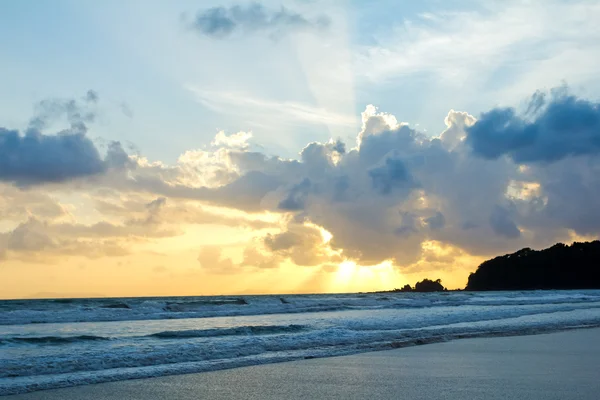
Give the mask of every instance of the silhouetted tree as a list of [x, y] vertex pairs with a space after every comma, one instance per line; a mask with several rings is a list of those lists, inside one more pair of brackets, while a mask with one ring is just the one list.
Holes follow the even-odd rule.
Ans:
[[442, 291], [446, 290], [442, 284], [440, 279], [435, 280], [435, 281], [429, 279], [425, 279], [420, 282], [417, 282], [415, 285], [414, 291], [419, 292], [435, 292]]
[[570, 246], [559, 243], [545, 250], [537, 251], [527, 248], [483, 262], [476, 271], [469, 276], [468, 282], [465, 290], [524, 290], [547, 289], [587, 289], [600, 288], [600, 241], [580, 243], [576, 242]]
[[404, 292], [409, 292], [413, 291], [413, 288], [408, 284], [404, 285], [401, 289], [397, 289], [397, 291]]

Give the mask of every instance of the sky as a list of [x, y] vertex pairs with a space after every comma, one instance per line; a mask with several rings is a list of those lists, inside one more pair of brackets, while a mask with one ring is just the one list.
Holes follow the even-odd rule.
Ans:
[[440, 279], [448, 288], [462, 288], [481, 261], [526, 247], [541, 249], [555, 243], [598, 239], [600, 232], [600, 49], [600, 2], [591, 0], [415, 1], [171, 1], [8, 0], [0, 3], [0, 67], [0, 298], [91, 296], [130, 296], [345, 292], [393, 289], [425, 278]]

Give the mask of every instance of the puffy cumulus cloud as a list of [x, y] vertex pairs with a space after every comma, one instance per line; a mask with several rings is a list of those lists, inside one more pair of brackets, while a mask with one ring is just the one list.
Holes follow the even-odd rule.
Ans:
[[467, 129], [467, 140], [475, 153], [486, 158], [497, 158], [503, 155], [509, 156], [514, 162], [523, 164], [536, 163], [551, 163], [570, 156], [589, 155], [596, 155], [600, 153], [600, 104], [569, 95], [566, 89], [552, 91], [549, 95], [539, 92], [532, 97], [525, 115], [519, 115], [514, 108], [498, 108], [484, 113], [478, 121]]
[[[13, 182], [21, 186], [67, 181], [73, 179], [103, 174], [112, 168], [124, 168], [130, 160], [119, 142], [110, 142], [104, 159], [94, 143], [86, 136], [87, 124], [95, 119], [96, 114], [92, 107], [98, 100], [97, 92], [89, 90], [83, 101], [57, 99], [45, 100], [39, 103], [26, 131], [22, 134], [18, 131], [0, 127], [0, 181]], [[64, 116], [71, 127], [52, 134], [45, 134], [41, 132]]]
[[279, 202], [278, 207], [279, 209], [287, 211], [296, 211], [303, 210], [306, 205], [306, 200], [311, 190], [311, 183], [310, 179], [306, 178], [305, 179], [291, 187], [286, 197]]
[[466, 135], [465, 129], [472, 126], [476, 122], [476, 118], [465, 112], [450, 110], [444, 121], [447, 127], [447, 129], [440, 135], [440, 139], [447, 149], [453, 149], [461, 143], [465, 139]]
[[268, 208], [261, 204], [266, 195], [274, 191], [284, 183], [281, 179], [289, 179], [299, 165], [298, 161], [289, 162], [276, 157], [268, 157], [261, 153], [249, 151], [245, 148], [216, 147], [208, 150], [191, 150], [184, 153], [175, 165], [167, 165], [160, 162], [151, 162], [140, 156], [131, 156], [130, 160], [134, 165], [125, 170], [115, 170], [100, 179], [96, 179], [90, 187], [104, 186], [127, 192], [143, 192], [176, 199], [195, 200], [222, 206], [253, 212], [263, 211]]
[[226, 38], [236, 34], [252, 34], [262, 32], [269, 34], [273, 38], [280, 37], [289, 33], [303, 31], [321, 31], [327, 29], [330, 24], [330, 20], [326, 15], [321, 15], [313, 19], [283, 7], [276, 10], [271, 10], [259, 3], [252, 3], [248, 5], [234, 5], [230, 7], [215, 7], [199, 11], [190, 25], [195, 31], [205, 36], [220, 39]]
[[466, 112], [450, 111], [445, 120], [447, 128], [438, 136], [428, 136], [371, 105], [362, 114], [362, 126], [353, 148], [338, 140], [310, 143], [300, 151], [298, 159], [286, 159], [251, 150], [249, 134], [217, 135], [210, 148], [186, 151], [174, 166], [149, 161], [139, 156], [113, 155], [114, 163], [129, 161], [123, 169], [113, 168], [94, 179], [77, 184], [79, 189], [92, 191], [97, 210], [108, 220], [101, 224], [84, 225], [49, 220], [43, 228], [38, 225], [28, 245], [6, 244], [0, 247], [4, 255], [33, 248], [54, 249], [57, 240], [113, 240], [120, 231], [127, 239], [177, 234], [176, 224], [218, 224], [258, 230], [233, 259], [211, 246], [201, 249], [199, 261], [203, 269], [220, 273], [273, 268], [285, 263], [325, 268], [348, 260], [359, 265], [376, 265], [386, 262], [416, 271], [450, 264], [451, 257], [465, 263], [523, 247], [541, 247], [579, 235], [588, 237], [600, 234], [600, 215], [596, 209], [600, 201], [600, 157], [597, 151], [597, 104], [556, 91], [549, 96], [536, 95], [525, 113], [492, 110], [477, 119]]
[[243, 149], [248, 148], [249, 144], [248, 142], [252, 137], [252, 132], [245, 132], [241, 131], [235, 134], [230, 135], [226, 135], [225, 131], [219, 131], [211, 143], [212, 146], [219, 147], [239, 148]]
[[382, 165], [373, 168], [368, 171], [368, 173], [371, 179], [373, 188], [381, 195], [390, 195], [393, 190], [411, 190], [419, 185], [412, 179], [408, 170], [402, 160], [393, 156], [386, 158]]
[[[436, 241], [476, 256], [488, 256], [526, 246], [546, 246], [557, 240], [567, 240], [572, 234], [587, 235], [599, 234], [600, 228], [594, 206], [600, 199], [600, 160], [593, 148], [597, 104], [556, 92], [548, 99], [537, 94], [535, 102], [519, 121], [493, 123], [487, 112], [479, 120], [466, 112], [450, 111], [445, 120], [447, 129], [436, 137], [427, 136], [370, 105], [362, 115], [362, 127], [357, 136], [356, 147], [347, 149], [343, 142], [309, 143], [301, 152], [298, 160], [270, 157], [245, 147], [216, 149], [210, 157], [219, 152], [228, 180], [210, 187], [179, 187], [169, 184], [162, 195], [194, 199], [253, 212], [262, 211], [279, 212], [293, 216], [294, 223], [264, 238], [259, 256], [248, 250], [248, 257], [257, 264], [274, 265], [274, 257], [288, 259], [299, 265], [334, 263], [346, 259], [365, 265], [374, 265], [388, 260], [398, 265], [413, 265], [424, 256], [423, 243]], [[560, 157], [512, 156], [526, 147], [512, 126], [539, 125], [527, 152], [553, 150], [551, 144], [558, 140], [569, 141]], [[293, 226], [318, 226], [333, 235], [327, 243], [329, 261], [324, 257], [309, 261], [299, 259], [293, 249], [309, 249], [298, 253], [320, 254], [309, 243], [315, 243], [313, 234]], [[483, 141], [489, 137], [504, 144], [500, 146], [508, 157], [482, 156]], [[502, 129], [507, 129], [508, 138], [504, 138]], [[573, 111], [573, 120], [567, 119]]]

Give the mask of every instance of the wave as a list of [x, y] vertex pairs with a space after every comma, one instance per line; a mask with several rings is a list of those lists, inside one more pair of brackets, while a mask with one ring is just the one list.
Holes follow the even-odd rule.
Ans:
[[208, 347], [203, 343], [185, 343], [160, 347], [151, 352], [143, 351], [132, 353], [128, 350], [121, 353], [112, 353], [100, 350], [89, 352], [75, 362], [68, 354], [62, 357], [48, 357], [38, 356], [23, 362], [6, 363], [0, 373], [0, 395], [16, 394], [37, 390], [121, 380], [200, 372], [294, 360], [336, 356], [372, 351], [385, 350], [466, 338], [536, 334], [570, 329], [596, 327], [600, 326], [600, 319], [597, 313], [593, 318], [583, 312], [565, 317], [560, 324], [552, 323], [556, 318], [548, 314], [535, 321], [528, 318], [518, 318], [491, 325], [485, 322], [466, 326], [459, 324], [431, 327], [424, 329], [393, 331], [353, 332], [341, 329], [329, 329], [304, 333], [286, 339], [260, 340], [214, 343]]
[[128, 304], [124, 303], [112, 303], [110, 304], [101, 305], [98, 307], [102, 308], [111, 309], [131, 309], [131, 308]]
[[76, 336], [50, 336], [28, 337], [23, 337], [19, 336], [0, 338], [0, 345], [5, 344], [17, 343], [38, 344], [52, 345], [69, 344], [80, 342], [101, 341], [110, 340], [110, 338], [91, 335], [78, 335]]
[[192, 311], [201, 308], [210, 306], [241, 305], [249, 305], [248, 301], [243, 298], [237, 298], [235, 299], [226, 299], [204, 300], [195, 301], [173, 302], [167, 302], [164, 308], [167, 311], [175, 312], [179, 312]]
[[310, 329], [310, 327], [303, 325], [282, 325], [246, 326], [230, 328], [222, 328], [198, 330], [165, 331], [147, 335], [147, 337], [150, 337], [166, 339], [214, 337], [223, 336], [261, 335], [277, 334], [296, 333]]
[[[142, 336], [132, 336], [131, 339], [142, 338], [175, 339], [206, 338], [210, 338], [224, 336], [246, 336], [259, 335], [290, 334], [310, 330], [310, 326], [292, 324], [290, 325], [256, 325], [227, 328], [199, 329], [164, 331]], [[105, 341], [112, 340], [115, 338], [91, 335], [76, 335], [74, 336], [22, 336], [0, 337], [0, 345], [17, 344], [57, 345], [99, 341]]]
[[352, 310], [409, 309], [418, 309], [442, 307], [479, 306], [491, 307], [506, 306], [591, 303], [600, 301], [600, 291], [596, 290], [587, 291], [507, 292], [456, 292], [421, 294], [417, 293], [390, 293], [323, 295], [308, 295], [221, 297], [129, 298], [113, 299], [89, 299], [0, 301], [0, 325], [13, 325], [53, 323], [120, 321], [202, 318], [329, 312]]

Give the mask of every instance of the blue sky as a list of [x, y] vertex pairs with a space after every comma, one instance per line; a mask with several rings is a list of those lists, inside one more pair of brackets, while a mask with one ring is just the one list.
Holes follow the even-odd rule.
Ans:
[[[476, 114], [492, 106], [516, 104], [536, 90], [568, 83], [573, 90], [597, 98], [599, 81], [593, 71], [599, 56], [598, 33], [588, 9], [597, 9], [595, 2], [549, 2], [398, 1], [362, 2], [330, 2], [294, 1], [285, 4], [289, 9], [309, 15], [327, 15], [332, 19], [331, 30], [317, 34], [287, 35], [276, 40], [260, 35], [214, 39], [194, 33], [181, 19], [192, 17], [198, 10], [230, 4], [225, 2], [67, 1], [40, 2], [34, 1], [3, 2], [0, 31], [5, 40], [0, 44], [4, 60], [1, 67], [3, 91], [12, 95], [0, 98], [0, 117], [17, 127], [25, 124], [35, 102], [48, 97], [69, 97], [93, 88], [108, 102], [93, 133], [107, 139], [133, 142], [151, 159], [173, 162], [184, 150], [205, 146], [218, 131], [252, 130], [258, 143], [271, 152], [294, 157], [305, 143], [337, 136], [349, 141], [359, 129], [359, 113], [370, 103], [433, 135], [444, 130], [444, 117], [451, 108]], [[313, 109], [320, 108], [342, 121], [321, 122]], [[307, 115], [293, 116], [294, 105], [307, 107]], [[124, 106], [132, 113], [129, 118], [118, 111]], [[278, 8], [281, 2], [265, 2], [265, 6]]]
[[[597, 205], [600, 200], [600, 2], [591, 0], [416, 1], [266, 0], [259, 2], [215, 1], [17, 0], [0, 2], [0, 208], [0, 282], [20, 281], [23, 285], [0, 285], [0, 290], [18, 297], [52, 282], [57, 291], [67, 292], [82, 283], [93, 293], [152, 294], [207, 293], [225, 287], [237, 292], [266, 292], [285, 279], [289, 291], [333, 291], [385, 289], [427, 276], [440, 278], [459, 288], [482, 259], [527, 246], [539, 248], [556, 242], [595, 239], [600, 233]], [[111, 279], [116, 276], [129, 283], [143, 275], [146, 283], [112, 290]], [[231, 274], [243, 277], [230, 287]]]

